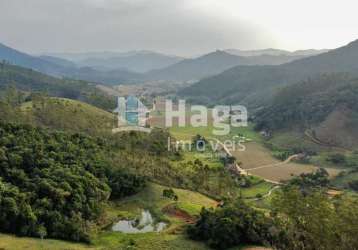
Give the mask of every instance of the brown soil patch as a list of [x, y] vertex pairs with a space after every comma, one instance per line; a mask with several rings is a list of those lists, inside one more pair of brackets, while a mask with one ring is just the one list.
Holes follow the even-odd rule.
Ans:
[[166, 214], [170, 216], [175, 217], [185, 222], [186, 223], [190, 224], [194, 224], [196, 222], [196, 218], [190, 215], [184, 211], [177, 208], [174, 204], [170, 204], [162, 209], [162, 211]]

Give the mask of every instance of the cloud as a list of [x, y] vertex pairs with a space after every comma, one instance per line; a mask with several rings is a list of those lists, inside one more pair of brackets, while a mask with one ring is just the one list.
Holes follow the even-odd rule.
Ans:
[[0, 41], [21, 49], [35, 53], [47, 51], [90, 51], [117, 50], [122, 51], [138, 49], [149, 49], [174, 54], [188, 55], [205, 53], [218, 48], [252, 48], [274, 46], [275, 42], [269, 33], [256, 24], [232, 15], [226, 15], [223, 8], [212, 8], [215, 2], [210, 0], [88, 0], [0, 0]]

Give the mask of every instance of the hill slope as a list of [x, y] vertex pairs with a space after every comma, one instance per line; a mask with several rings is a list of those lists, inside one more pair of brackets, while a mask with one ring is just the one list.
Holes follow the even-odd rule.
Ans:
[[28, 119], [35, 125], [60, 130], [65, 131], [86, 133], [96, 135], [103, 133], [109, 133], [114, 126], [116, 120], [115, 115], [93, 106], [82, 102], [63, 98], [44, 98], [42, 99], [24, 103], [21, 108], [24, 113], [28, 115]]
[[351, 148], [358, 146], [358, 106], [357, 102], [358, 98], [358, 79], [351, 79], [347, 74], [335, 74], [333, 75], [325, 75], [292, 85], [281, 90], [271, 105], [258, 112], [256, 118], [257, 128], [276, 131], [281, 130], [299, 131], [302, 133], [309, 133], [317, 141], [327, 145]]
[[251, 60], [244, 57], [235, 56], [230, 54], [223, 51], [218, 51], [193, 59], [187, 59], [166, 68], [149, 72], [145, 75], [150, 79], [165, 80], [198, 80], [208, 76], [212, 76], [232, 67], [238, 65], [246, 65], [251, 63]]
[[0, 60], [4, 60], [12, 64], [18, 65], [24, 67], [33, 69], [47, 74], [56, 75], [62, 70], [64, 70], [62, 66], [57, 64], [52, 60], [45, 60], [42, 58], [35, 57], [19, 51], [11, 48], [7, 46], [0, 43]]
[[315, 56], [309, 57], [278, 66], [238, 66], [228, 70], [218, 75], [203, 80], [181, 91], [180, 94], [189, 97], [194, 97], [199, 101], [206, 103], [237, 103], [248, 104], [255, 107], [262, 105], [272, 98], [277, 88], [297, 82], [306, 78], [324, 73], [345, 72], [356, 74], [358, 73], [358, 40], [343, 47]]
[[107, 110], [112, 110], [115, 105], [115, 100], [108, 96], [93, 85], [83, 81], [72, 80], [68, 79], [61, 79], [46, 75], [33, 70], [3, 63], [0, 63], [0, 92], [4, 91], [11, 86], [25, 92], [40, 92], [45, 93], [50, 96], [62, 97], [84, 101], [86, 102]]

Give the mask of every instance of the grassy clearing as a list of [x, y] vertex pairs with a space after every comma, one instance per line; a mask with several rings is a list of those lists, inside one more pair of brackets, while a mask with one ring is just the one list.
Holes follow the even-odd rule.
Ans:
[[[163, 208], [176, 202], [167, 198], [163, 197], [163, 190], [169, 187], [167, 187], [152, 183], [150, 183], [143, 191], [135, 195], [113, 203], [111, 210], [111, 215], [117, 211], [121, 217], [126, 217], [122, 215], [127, 215], [134, 216], [138, 215], [142, 209], [152, 209], [156, 210], [160, 212]], [[177, 202], [182, 209], [192, 215], [199, 214], [202, 207], [215, 207], [217, 202], [201, 194], [194, 192], [182, 189], [175, 189], [174, 187], [173, 191], [178, 195], [178, 202]]]
[[109, 133], [114, 127], [116, 119], [114, 115], [110, 113], [88, 104], [73, 100], [62, 98], [46, 98], [39, 102], [36, 108], [33, 107], [33, 102], [24, 103], [21, 108], [27, 116], [29, 121], [35, 125], [74, 132], [85, 132], [90, 134]]
[[272, 164], [276, 164], [280, 162], [280, 161], [274, 158], [269, 150], [262, 145], [258, 143], [254, 142], [244, 144], [247, 150], [243, 151], [236, 151], [231, 153], [234, 155], [241, 164], [242, 169], [249, 169], [263, 166]]
[[100, 235], [94, 242], [95, 245], [102, 246], [98, 249], [113, 250], [137, 249], [156, 250], [179, 250], [183, 249], [194, 250], [207, 250], [209, 249], [206, 245], [202, 243], [189, 240], [185, 236], [181, 235], [177, 235], [162, 233], [160, 233], [130, 234], [132, 235], [111, 232], [107, 232]]
[[241, 190], [241, 194], [243, 198], [254, 198], [258, 196], [256, 195], [262, 195], [262, 196], [268, 193], [270, 189], [272, 189], [274, 185], [270, 183], [266, 182], [262, 182], [247, 188], [242, 188]]
[[21, 238], [9, 235], [0, 234], [0, 249], [5, 250], [85, 250], [125, 250], [132, 249], [159, 250], [157, 249], [166, 250], [179, 250], [183, 249], [194, 250], [207, 250], [209, 249], [205, 244], [187, 239], [184, 235], [179, 235], [160, 233], [130, 234], [132, 235], [112, 232], [104, 232], [99, 235], [93, 242], [91, 246], [83, 244], [78, 244], [55, 240], [44, 240], [29, 238]]
[[306, 138], [304, 134], [300, 132], [289, 131], [287, 132], [282, 131], [280, 132], [274, 134], [274, 135], [269, 141], [271, 144], [278, 148], [285, 149], [287, 150], [297, 148], [297, 149], [301, 149], [307, 151], [312, 151], [316, 152], [321, 151], [325, 151], [330, 150], [327, 148], [317, 144]]
[[182, 140], [190, 140], [196, 135], [200, 135], [206, 138], [216, 138], [222, 140], [233, 139], [233, 137], [238, 135], [242, 136], [251, 141], [261, 142], [262, 140], [261, 136], [253, 130], [252, 125], [250, 125], [247, 127], [230, 127], [230, 133], [222, 136], [218, 135], [214, 135], [213, 132], [215, 130], [219, 130], [219, 128], [217, 129], [212, 125], [209, 125], [205, 127], [194, 127], [190, 125], [186, 125], [188, 126], [182, 127], [174, 126], [169, 129], [170, 133], [177, 139]]
[[160, 233], [130, 234], [125, 234], [117, 232], [102, 232], [93, 239], [93, 244], [106, 250], [117, 249], [168, 249], [191, 249], [193, 250], [208, 249], [204, 244], [187, 239], [183, 234], [170, 234], [173, 230], [184, 225], [184, 222], [177, 218], [165, 215], [162, 210], [169, 205], [174, 205], [180, 209], [193, 216], [198, 215], [203, 207], [215, 207], [217, 202], [205, 196], [198, 193], [181, 189], [172, 189], [179, 198], [177, 202], [167, 198], [163, 197], [163, 190], [169, 188], [153, 183], [149, 183], [147, 187], [141, 192], [135, 195], [112, 203], [108, 209], [110, 216], [120, 218], [134, 218], [139, 215], [143, 209], [149, 209], [154, 217], [159, 220], [164, 220], [170, 223], [170, 227]]
[[[81, 111], [92, 114], [92, 115], [97, 116], [101, 116], [105, 117], [109, 119], [113, 119], [114, 115], [106, 111], [96, 107], [89, 104], [74, 100], [65, 98], [51, 97], [46, 99], [52, 102], [50, 103], [52, 104], [57, 104], [62, 106], [60, 107], [66, 107], [64, 108], [70, 109], [74, 112], [77, 111]], [[33, 107], [33, 104], [31, 100], [30, 102], [26, 102], [22, 104], [21, 109], [24, 111], [31, 111]]]
[[220, 160], [214, 153], [210, 151], [202, 152], [203, 153], [199, 152], [188, 151], [183, 154], [183, 159], [182, 159], [179, 161], [173, 161], [173, 164], [179, 165], [182, 163], [193, 162], [197, 159], [201, 161], [204, 165], [208, 165], [209, 167], [209, 169], [216, 170], [214, 169], [219, 169], [223, 167], [223, 163]]
[[52, 240], [48, 239], [44, 240], [24, 237], [22, 238], [10, 235], [0, 234], [0, 249], [5, 250], [25, 250], [23, 249], [30, 250], [89, 250], [100, 249], [94, 246], [88, 246], [84, 244], [80, 244], [72, 243], [67, 242], [58, 240]]

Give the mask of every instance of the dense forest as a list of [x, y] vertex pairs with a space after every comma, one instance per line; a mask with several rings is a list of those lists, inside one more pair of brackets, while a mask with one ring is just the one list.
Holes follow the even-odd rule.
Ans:
[[96, 222], [101, 214], [101, 205], [111, 197], [120, 198], [134, 193], [142, 188], [145, 182], [144, 178], [128, 173], [124, 169], [114, 165], [107, 159], [111, 152], [111, 149], [104, 140], [79, 134], [70, 134], [63, 132], [49, 132], [45, 130], [25, 125], [0, 124], [0, 174], [1, 178], [0, 193], [0, 230], [21, 235], [60, 238], [81, 241], [87, 241], [91, 224]]

